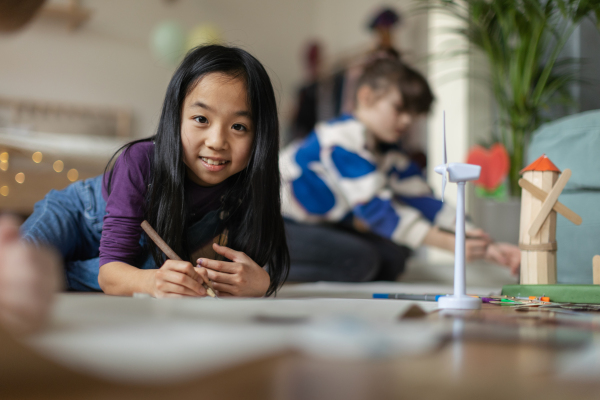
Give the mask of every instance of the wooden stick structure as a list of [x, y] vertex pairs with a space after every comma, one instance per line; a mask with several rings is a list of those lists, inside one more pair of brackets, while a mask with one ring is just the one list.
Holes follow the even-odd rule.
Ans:
[[598, 285], [600, 285], [600, 255], [595, 255], [593, 258], [593, 284]]
[[[146, 220], [144, 220], [141, 225], [142, 228], [150, 238], [165, 254], [168, 258], [173, 260], [182, 261], [182, 260], [158, 234]], [[216, 297], [214, 290], [210, 281], [203, 276], [199, 274], [204, 281], [203, 285], [206, 289], [207, 293], [210, 297]]]
[[557, 213], [560, 213], [576, 225], [580, 225], [582, 221], [581, 217], [564, 205], [558, 202], [558, 198], [566, 185], [571, 175], [571, 170], [567, 169], [562, 173], [546, 156], [543, 155], [521, 171], [523, 178], [519, 180], [519, 185], [524, 189], [522, 193], [519, 245], [521, 252], [521, 284], [556, 284], [557, 270], [556, 256], [558, 247], [556, 241]]
[[541, 207], [539, 212], [531, 225], [529, 232], [530, 236], [534, 236], [538, 233], [544, 222], [553, 208], [558, 198], [565, 186], [571, 176], [571, 169], [566, 169], [561, 175], [548, 194]]
[[[557, 201], [554, 205], [553, 210], [557, 212], [563, 216], [576, 225], [581, 225], [582, 221], [582, 218], [563, 204]], [[530, 182], [522, 178], [518, 182], [521, 188], [525, 189], [527, 192], [531, 193], [534, 197], [543, 202], [547, 198], [548, 194], [534, 185]]]
[[[519, 246], [522, 250], [521, 265], [521, 284], [556, 284], [556, 212], [552, 212], [546, 219], [538, 233], [534, 235], [530, 235], [531, 224], [541, 210], [542, 202], [526, 191], [522, 191], [521, 224]], [[542, 190], [549, 192], [558, 178], [558, 172], [552, 171], [541, 171], [536, 170], [526, 172], [523, 177]]]

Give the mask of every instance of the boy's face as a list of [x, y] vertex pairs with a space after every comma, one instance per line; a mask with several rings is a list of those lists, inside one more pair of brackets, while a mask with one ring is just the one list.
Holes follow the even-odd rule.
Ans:
[[367, 128], [379, 141], [387, 143], [396, 143], [410, 127], [417, 116], [413, 113], [405, 109], [401, 93], [398, 88], [392, 87], [384, 92], [380, 91], [376, 91], [368, 85], [362, 85], [357, 92], [357, 106], [355, 114], [358, 120], [364, 124]]

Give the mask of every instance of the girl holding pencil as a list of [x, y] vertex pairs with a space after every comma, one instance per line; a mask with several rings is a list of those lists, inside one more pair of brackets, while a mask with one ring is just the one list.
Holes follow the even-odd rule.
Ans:
[[[278, 158], [279, 138], [276, 103], [270, 79], [260, 62], [245, 51], [237, 48], [212, 45], [193, 49], [184, 59], [172, 78], [167, 90], [157, 131], [154, 136], [129, 143], [118, 152], [102, 176], [74, 183], [62, 191], [52, 191], [35, 206], [34, 212], [23, 225], [21, 231], [24, 239], [36, 245], [47, 244], [57, 248], [64, 258], [66, 281], [69, 289], [83, 291], [103, 290], [106, 294], [129, 295], [139, 292], [161, 297], [206, 296], [208, 291], [202, 284], [209, 279], [220, 296], [267, 296], [273, 294], [286, 278], [289, 267], [289, 257], [281, 214]], [[167, 259], [161, 249], [144, 234], [140, 225], [145, 220], [183, 261]]]

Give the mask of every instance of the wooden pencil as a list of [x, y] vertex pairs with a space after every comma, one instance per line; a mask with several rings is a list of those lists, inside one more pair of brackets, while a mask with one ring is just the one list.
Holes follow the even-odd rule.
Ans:
[[[173, 260], [182, 261], [182, 260], [168, 245], [158, 234], [145, 219], [141, 224], [142, 228], [150, 238], [165, 254], [168, 258]], [[204, 282], [203, 285], [206, 289], [207, 293], [210, 297], [216, 297], [214, 290], [210, 281], [203, 276], [199, 274]]]

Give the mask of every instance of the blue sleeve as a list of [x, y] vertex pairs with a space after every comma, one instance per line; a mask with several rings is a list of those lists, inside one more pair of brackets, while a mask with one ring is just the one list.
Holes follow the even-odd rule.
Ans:
[[435, 218], [437, 214], [441, 209], [443, 205], [442, 201], [430, 196], [411, 197], [403, 196], [396, 196], [399, 200], [407, 205], [412, 207], [416, 209], [428, 220], [433, 223]]
[[358, 154], [349, 151], [339, 146], [335, 146], [332, 151], [331, 158], [338, 171], [343, 178], [359, 178], [375, 171], [377, 166], [365, 159]]
[[[431, 189], [425, 180], [421, 169], [418, 165], [411, 161], [405, 164], [394, 165], [388, 173], [391, 187], [394, 188], [395, 199], [402, 203], [419, 211], [429, 222], [433, 223], [437, 214], [442, 208], [443, 202], [434, 197]], [[404, 167], [400, 168], [399, 165]]]
[[302, 172], [300, 176], [292, 182], [291, 186], [295, 197], [302, 206], [311, 214], [324, 215], [335, 206], [335, 196], [324, 181], [312, 170], [309, 167], [309, 163], [320, 161], [320, 145], [316, 134], [313, 132], [298, 150], [295, 156], [295, 160]]
[[368, 225], [371, 231], [383, 237], [390, 239], [400, 222], [401, 218], [393, 207], [391, 200], [384, 200], [378, 197], [376, 197], [367, 203], [356, 206], [353, 210], [355, 216]]
[[395, 167], [395, 166], [390, 170], [389, 174], [396, 174], [398, 179], [400, 180], [416, 176], [423, 177], [423, 173], [420, 167], [415, 163], [411, 161], [406, 169], [401, 170]]

